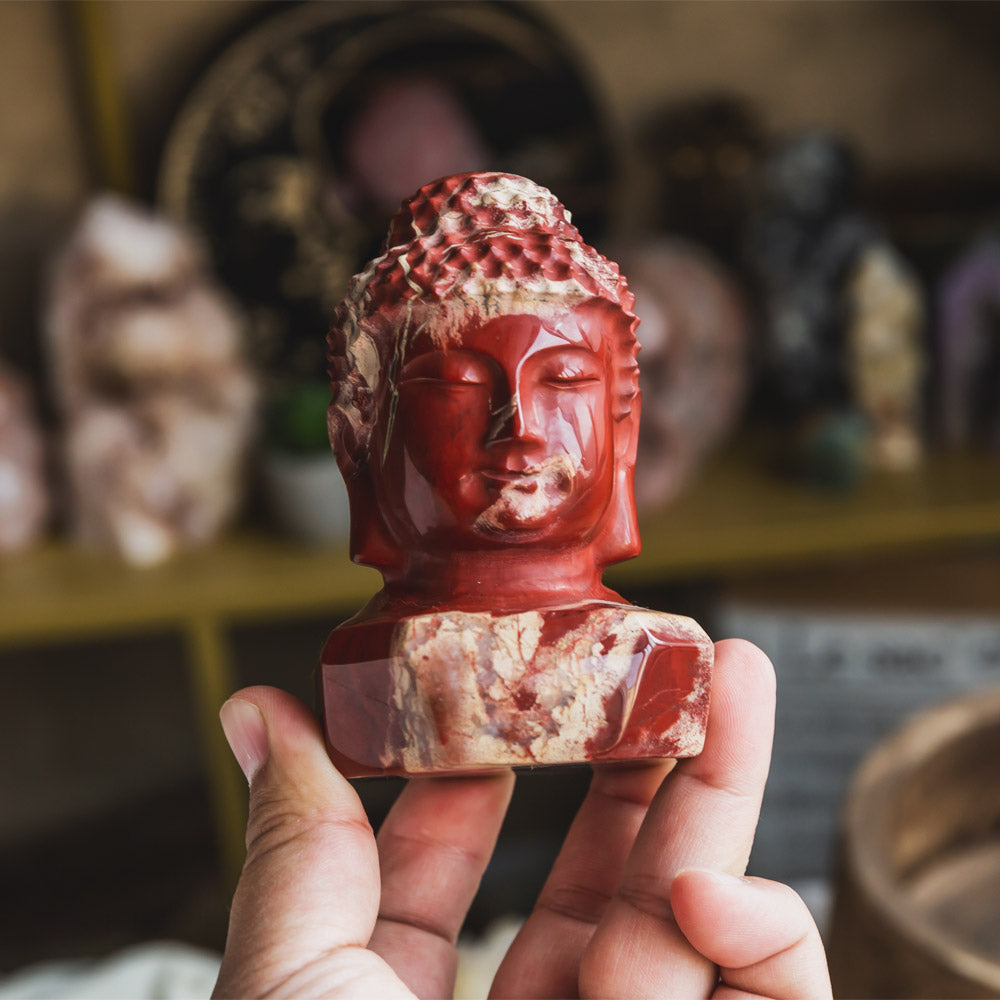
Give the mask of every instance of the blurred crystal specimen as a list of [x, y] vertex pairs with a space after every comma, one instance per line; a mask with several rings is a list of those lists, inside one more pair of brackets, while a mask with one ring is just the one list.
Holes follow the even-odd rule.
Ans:
[[350, 181], [381, 210], [395, 211], [402, 199], [427, 179], [487, 167], [492, 156], [477, 126], [452, 90], [439, 80], [415, 76], [402, 78], [382, 86], [362, 105], [348, 131], [345, 151]]
[[85, 542], [114, 547], [131, 564], [155, 564], [183, 547], [210, 540], [233, 515], [241, 499], [243, 462], [253, 428], [257, 385], [243, 357], [242, 329], [234, 308], [208, 276], [200, 251], [191, 239], [172, 224], [114, 197], [94, 200], [56, 264], [48, 311], [48, 332], [55, 391], [64, 422], [64, 449], [74, 533]]
[[679, 494], [701, 463], [733, 431], [741, 413], [748, 383], [749, 310], [737, 283], [709, 252], [681, 240], [657, 239], [621, 251], [618, 256], [636, 299], [636, 311], [642, 318], [637, 334], [642, 349], [639, 381], [643, 399], [636, 473], [636, 500], [640, 511], [657, 509]]
[[855, 404], [870, 424], [866, 460], [871, 467], [893, 471], [911, 469], [919, 463], [923, 449], [921, 438], [923, 381], [926, 364], [922, 335], [924, 323], [923, 292], [907, 264], [889, 244], [879, 243], [865, 249], [854, 266], [846, 287], [848, 315], [847, 348], [851, 390]]
[[0, 363], [0, 553], [12, 552], [27, 546], [38, 538], [44, 526], [50, 505], [45, 476], [45, 451], [42, 434], [35, 420], [32, 396], [28, 382]]
[[938, 350], [941, 367], [941, 424], [946, 439], [952, 446], [989, 445], [1000, 453], [1000, 259], [1000, 234], [991, 233], [978, 241], [960, 256], [942, 278], [939, 289]]

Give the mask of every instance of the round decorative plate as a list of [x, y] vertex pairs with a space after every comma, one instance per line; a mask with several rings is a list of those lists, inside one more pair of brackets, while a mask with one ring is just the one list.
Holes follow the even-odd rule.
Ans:
[[[389, 218], [408, 189], [388, 204], [385, 194], [423, 162], [448, 163], [440, 148], [450, 135], [461, 169], [505, 170], [526, 175], [551, 188], [570, 209], [588, 241], [600, 238], [615, 194], [615, 157], [604, 117], [570, 51], [547, 24], [515, 4], [486, 2], [348, 3], [283, 4], [230, 45], [195, 86], [170, 131], [161, 166], [159, 200], [164, 210], [203, 235], [217, 272], [247, 311], [256, 358], [273, 375], [298, 378], [322, 376], [324, 332], [350, 277], [377, 253]], [[398, 163], [379, 162], [380, 143], [396, 158]], [[425, 110], [405, 118], [407, 103]], [[400, 144], [413, 155], [390, 152]], [[417, 177], [411, 190], [432, 178]]]

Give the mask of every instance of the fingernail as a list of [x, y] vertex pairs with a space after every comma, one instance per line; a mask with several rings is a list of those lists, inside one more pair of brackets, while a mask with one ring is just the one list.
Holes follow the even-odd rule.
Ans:
[[730, 886], [743, 886], [752, 884], [751, 880], [745, 877], [735, 875], [721, 870], [704, 868], [689, 868], [677, 874], [684, 874], [690, 872], [696, 873], [714, 881], [719, 885]]
[[266, 761], [269, 754], [269, 746], [266, 726], [262, 714], [256, 705], [239, 698], [231, 698], [220, 708], [220, 721], [227, 740], [234, 755], [248, 782], [252, 783], [255, 776]]

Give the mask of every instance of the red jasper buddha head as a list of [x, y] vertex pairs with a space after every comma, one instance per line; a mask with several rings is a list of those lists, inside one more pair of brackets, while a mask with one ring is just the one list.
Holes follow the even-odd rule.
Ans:
[[633, 298], [616, 266], [582, 241], [568, 214], [549, 191], [524, 178], [502, 173], [473, 173], [444, 178], [420, 189], [394, 217], [381, 255], [353, 280], [328, 337], [333, 395], [328, 421], [332, 445], [348, 486], [352, 515], [352, 558], [391, 574], [405, 565], [407, 552], [445, 554], [460, 550], [589, 548], [599, 568], [639, 552], [632, 484], [639, 414]]

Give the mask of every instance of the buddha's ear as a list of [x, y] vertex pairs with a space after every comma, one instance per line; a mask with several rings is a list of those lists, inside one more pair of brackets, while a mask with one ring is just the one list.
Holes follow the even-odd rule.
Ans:
[[633, 469], [617, 470], [615, 478], [615, 486], [605, 526], [597, 540], [595, 552], [595, 560], [598, 566], [602, 568], [635, 557], [641, 550], [641, 545], [634, 498]]
[[363, 443], [340, 407], [332, 403], [326, 416], [331, 445], [347, 489], [350, 509], [350, 553], [352, 561], [384, 570], [402, 565], [403, 557], [389, 535], [377, 504], [369, 468], [366, 437]]
[[641, 547], [634, 491], [634, 470], [637, 451], [641, 397], [637, 389], [630, 411], [614, 424], [615, 468], [613, 490], [605, 523], [596, 545], [595, 558], [598, 565], [603, 567], [632, 558], [640, 553]]
[[350, 544], [350, 555], [353, 562], [374, 567], [383, 573], [402, 566], [404, 562], [403, 554], [393, 542], [386, 527], [374, 495], [371, 478], [365, 469], [346, 481], [351, 517]]
[[362, 427], [358, 418], [353, 421], [346, 410], [335, 397], [328, 407], [326, 416], [329, 441], [338, 465], [344, 478], [347, 483], [365, 462], [367, 449], [367, 429]]

